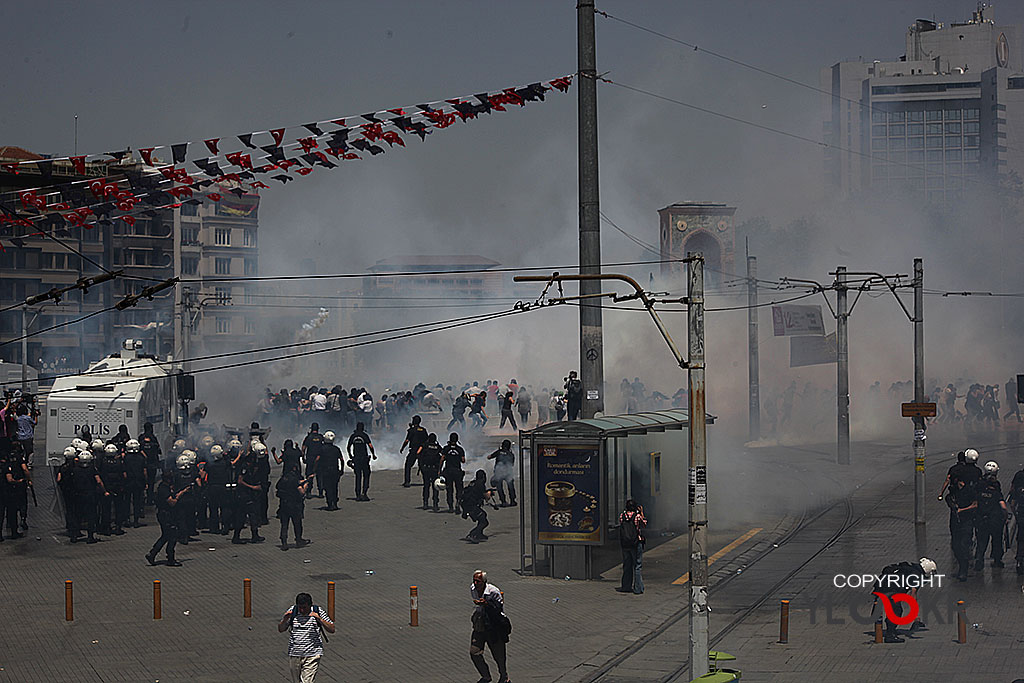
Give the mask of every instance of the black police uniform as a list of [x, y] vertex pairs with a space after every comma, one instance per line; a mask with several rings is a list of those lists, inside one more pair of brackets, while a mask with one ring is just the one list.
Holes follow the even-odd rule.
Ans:
[[140, 519], [145, 516], [144, 503], [145, 490], [147, 483], [147, 467], [146, 456], [140, 451], [129, 451], [124, 456], [123, 460], [126, 477], [125, 484], [126, 506], [130, 514], [133, 526], [137, 527], [141, 525]]
[[264, 540], [258, 533], [259, 514], [257, 508], [258, 499], [260, 494], [260, 480], [255, 459], [251, 457], [242, 461], [237, 482], [239, 506], [237, 510], [234, 533], [232, 543], [244, 543], [239, 536], [247, 521], [251, 531], [251, 537], [250, 542], [258, 543]]
[[157, 518], [162, 533], [146, 557], [150, 564], [154, 564], [157, 553], [166, 546], [167, 566], [179, 566], [175, 559], [175, 549], [180, 533], [178, 526], [178, 516], [175, 511], [177, 504], [172, 504], [171, 499], [178, 491], [173, 490], [172, 482], [165, 478], [160, 482], [154, 493], [157, 510]]
[[572, 421], [578, 418], [582, 408], [583, 390], [582, 382], [577, 378], [566, 381], [566, 391], [568, 415], [568, 420]]
[[195, 486], [197, 474], [195, 467], [191, 465], [183, 469], [175, 469], [173, 477], [173, 487], [176, 492], [188, 488], [188, 491], [179, 498], [177, 503], [173, 508], [179, 535], [178, 542], [184, 545], [188, 544], [192, 536], [196, 535], [196, 499]]
[[268, 454], [265, 450], [262, 454], [256, 456], [256, 476], [259, 482], [260, 490], [256, 494], [256, 510], [260, 526], [269, 524], [268, 511], [271, 468]]
[[276, 494], [280, 501], [278, 515], [281, 523], [280, 538], [282, 546], [287, 545], [287, 534], [289, 523], [293, 526], [296, 543], [300, 544], [304, 543], [302, 522], [304, 507], [304, 496], [299, 492], [300, 478], [299, 472], [294, 470], [286, 470], [276, 485]]
[[[229, 529], [234, 527], [231, 517], [231, 501], [229, 501], [229, 493], [228, 484], [235, 481], [233, 469], [226, 451], [222, 456], [213, 460], [206, 465], [207, 482], [207, 494], [209, 502], [209, 523], [211, 533], [226, 535]], [[233, 488], [230, 494], [234, 494]]]
[[442, 456], [441, 447], [434, 441], [429, 441], [421, 447], [418, 455], [420, 472], [422, 477], [423, 509], [428, 508], [428, 500], [432, 491], [433, 497], [433, 509], [437, 511], [439, 504], [439, 491], [432, 485], [439, 476]]
[[372, 443], [368, 434], [364, 431], [354, 431], [348, 440], [347, 451], [351, 455], [355, 484], [355, 494], [356, 500], [369, 500], [367, 495], [370, 479], [370, 454], [369, 449]]
[[449, 512], [459, 512], [459, 502], [462, 496], [464, 475], [462, 467], [465, 451], [459, 444], [448, 443], [442, 450], [443, 457], [442, 474], [446, 482], [446, 496]]
[[949, 484], [945, 500], [950, 509], [950, 528], [951, 540], [954, 535], [957, 524], [956, 508], [957, 508], [956, 496], [959, 489], [958, 482], [962, 481], [972, 488], [976, 487], [982, 476], [982, 471], [975, 463], [960, 462], [950, 467], [948, 472]]
[[73, 524], [73, 496], [72, 479], [74, 468], [74, 459], [66, 459], [64, 463], [59, 466], [57, 473], [57, 484], [64, 510], [65, 525], [67, 533], [70, 537]]
[[[977, 509], [971, 509], [957, 512], [952, 539], [954, 553], [958, 562], [958, 571], [957, 578], [962, 581], [966, 580], [971, 558], [971, 548], [977, 515]], [[954, 498], [957, 508], [965, 508], [977, 502], [977, 492], [976, 485], [965, 480], [960, 480]]]
[[72, 473], [71, 481], [73, 514], [72, 519], [71, 542], [76, 542], [80, 537], [81, 530], [85, 528], [89, 543], [96, 542], [94, 535], [96, 530], [98, 498], [100, 491], [96, 478], [98, 474], [96, 468], [91, 465], [76, 464]]
[[[323, 444], [323, 436], [318, 432], [310, 431], [303, 440], [302, 447], [305, 453], [305, 462], [306, 466], [305, 477], [315, 474], [315, 464], [321, 448]], [[317, 481], [318, 496], [323, 497], [324, 494], [322, 485]], [[308, 491], [306, 498], [312, 497], [312, 492]]]
[[[906, 577], [913, 576], [922, 578], [926, 575], [920, 564], [915, 562], [901, 562], [885, 566], [878, 575], [882, 577], [902, 577], [898, 583], [902, 584], [906, 582]], [[906, 588], [902, 586], [892, 586], [888, 581], [883, 585], [876, 581], [872, 591], [881, 593], [891, 598], [893, 594], [905, 592]], [[897, 624], [889, 620], [887, 611], [885, 621], [884, 636], [885, 642], [903, 642], [902, 638], [898, 638], [896, 632]], [[895, 617], [902, 616], [904, 608], [902, 602], [889, 600]]]
[[[494, 472], [491, 481], [491, 487], [496, 487], [502, 507], [509, 503], [512, 507], [517, 505], [517, 499], [514, 481], [514, 471], [515, 457], [513, 452], [506, 448], [499, 448], [492, 454], [495, 461]], [[506, 482], [508, 486], [508, 500], [506, 500], [505, 487]]]
[[10, 538], [17, 538], [21, 536], [18, 526], [18, 517], [27, 510], [28, 486], [27, 478], [23, 467], [21, 458], [10, 455], [6, 462], [6, 466], [0, 467], [0, 475], [4, 480], [5, 491], [3, 501]]
[[334, 444], [325, 442], [321, 447], [319, 456], [316, 464], [317, 470], [317, 478], [323, 487], [327, 510], [337, 510], [339, 497], [339, 483], [343, 470], [343, 455], [340, 449]]
[[126, 519], [125, 510], [126, 497], [125, 492], [126, 476], [124, 462], [119, 456], [110, 457], [105, 455], [101, 460], [99, 468], [99, 474], [109, 495], [102, 498], [100, 502], [100, 521], [99, 525], [100, 533], [120, 535], [124, 533], [122, 527]]
[[465, 538], [475, 543], [487, 538], [483, 531], [488, 525], [487, 513], [483, 510], [486, 493], [486, 479], [475, 479], [464, 490], [460, 502], [463, 518], [470, 518], [477, 524]]
[[147, 482], [146, 495], [148, 504], [154, 505], [156, 501], [155, 497], [157, 478], [161, 468], [161, 449], [158, 441], [155, 435], [145, 431], [139, 438], [140, 446], [141, 450], [145, 456], [146, 462], [146, 470]]
[[979, 571], [984, 568], [984, 554], [991, 540], [991, 556], [994, 566], [1002, 568], [1003, 542], [1003, 530], [1005, 519], [1002, 507], [1003, 497], [1000, 484], [995, 475], [985, 475], [978, 484], [977, 540], [975, 552], [975, 569]]
[[406, 440], [409, 449], [406, 458], [404, 468], [404, 479], [403, 486], [407, 487], [411, 487], [411, 479], [412, 467], [417, 463], [417, 451], [426, 443], [428, 436], [428, 432], [420, 424], [409, 426], [407, 431]]

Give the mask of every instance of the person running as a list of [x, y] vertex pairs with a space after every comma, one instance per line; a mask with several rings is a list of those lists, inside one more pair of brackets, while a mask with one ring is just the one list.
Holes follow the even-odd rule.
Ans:
[[291, 683], [314, 683], [323, 653], [323, 645], [326, 640], [324, 632], [334, 634], [336, 629], [334, 623], [323, 608], [313, 604], [311, 596], [307, 593], [301, 593], [296, 596], [294, 605], [286, 611], [278, 625], [278, 632], [290, 631], [288, 654], [290, 662]]

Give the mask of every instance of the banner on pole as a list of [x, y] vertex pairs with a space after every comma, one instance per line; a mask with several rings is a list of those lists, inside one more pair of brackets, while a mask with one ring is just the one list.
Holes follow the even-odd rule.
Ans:
[[772, 309], [774, 336], [825, 336], [821, 305], [774, 305]]
[[836, 333], [825, 336], [795, 336], [791, 338], [791, 350], [790, 367], [798, 367], [817, 364], [837, 363], [837, 348]]

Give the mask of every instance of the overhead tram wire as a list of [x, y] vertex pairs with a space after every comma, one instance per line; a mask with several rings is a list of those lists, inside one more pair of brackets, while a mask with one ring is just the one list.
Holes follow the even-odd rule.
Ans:
[[[10, 339], [0, 343], [0, 347], [15, 343], [58, 328], [79, 323], [93, 317], [116, 309], [116, 305], [89, 313], [76, 319], [56, 324], [49, 327], [34, 331], [15, 338]], [[20, 380], [16, 383], [20, 384]]]

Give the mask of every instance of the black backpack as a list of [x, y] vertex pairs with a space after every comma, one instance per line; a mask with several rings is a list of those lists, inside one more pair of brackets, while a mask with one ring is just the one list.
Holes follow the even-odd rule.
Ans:
[[624, 515], [620, 527], [620, 545], [625, 548], [629, 548], [636, 547], [639, 541], [639, 531], [634, 518], [629, 518]]

